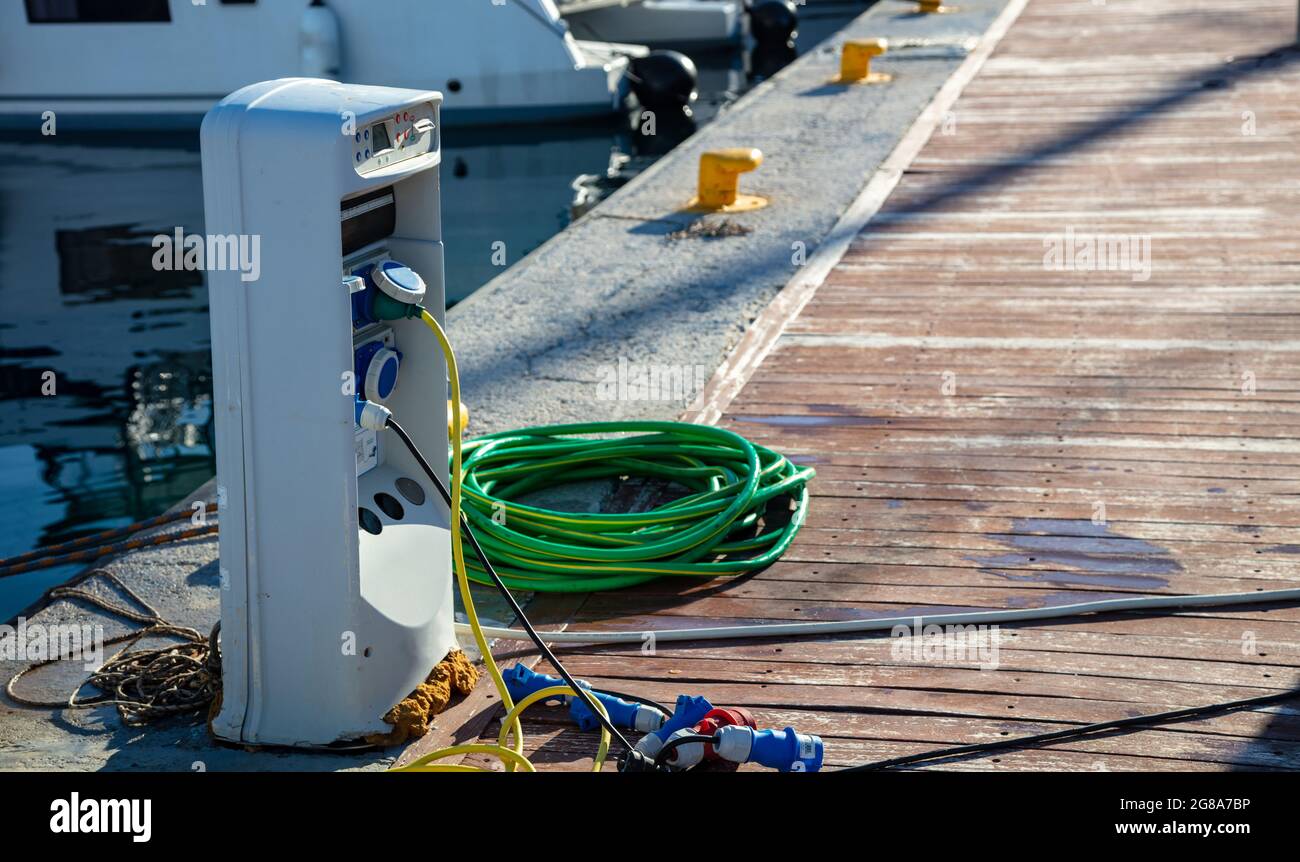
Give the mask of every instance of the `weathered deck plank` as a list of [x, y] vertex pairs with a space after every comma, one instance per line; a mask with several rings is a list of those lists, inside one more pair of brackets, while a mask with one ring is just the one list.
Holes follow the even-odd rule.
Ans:
[[[759, 321], [773, 337], [722, 412], [721, 424], [818, 467], [808, 525], [784, 561], [739, 584], [660, 582], [585, 599], [572, 618], [576, 628], [647, 629], [762, 621], [852, 619], [971, 608], [1035, 607], [1118, 595], [1247, 591], [1300, 586], [1300, 155], [1300, 52], [1279, 50], [1293, 31], [1295, 7], [1291, 0], [1159, 0], [1094, 4], [1064, 0], [1032, 0], [872, 219], [810, 298], [773, 307], [801, 309], [791, 320]], [[593, 682], [667, 701], [684, 692], [751, 708], [765, 725], [791, 724], [825, 736], [830, 766], [1295, 688], [1300, 684], [1300, 608], [1259, 605], [1157, 616], [1129, 614], [1002, 627], [996, 671], [957, 662], [900, 660], [887, 637], [667, 644], [648, 656], [625, 646], [565, 649], [569, 670]], [[1286, 705], [1133, 733], [931, 765], [958, 770], [1199, 770], [1300, 768], [1300, 705]], [[1131, 238], [1141, 259], [1123, 271], [1045, 269], [1049, 241], [1066, 232]], [[589, 769], [594, 738], [567, 727], [557, 711], [542, 709], [525, 723], [531, 757], [555, 769]]]

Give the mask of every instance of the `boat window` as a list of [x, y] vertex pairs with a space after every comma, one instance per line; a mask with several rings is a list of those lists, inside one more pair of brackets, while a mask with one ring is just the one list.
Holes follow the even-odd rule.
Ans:
[[25, 0], [26, 12], [29, 23], [37, 24], [56, 23], [126, 23], [171, 22], [169, 0]]

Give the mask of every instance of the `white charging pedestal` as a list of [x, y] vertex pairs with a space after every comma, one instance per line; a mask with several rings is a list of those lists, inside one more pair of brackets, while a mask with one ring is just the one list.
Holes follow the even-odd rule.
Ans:
[[446, 367], [434, 338], [417, 318], [375, 324], [364, 320], [365, 292], [376, 290], [375, 265], [383, 266], [386, 289], [424, 284], [424, 305], [443, 320], [444, 288], [439, 196], [439, 93], [288, 78], [247, 86], [223, 100], [205, 117], [201, 137], [207, 237], [257, 237], [261, 269], [257, 280], [209, 265], [219, 495], [223, 697], [213, 728], [219, 738], [250, 744], [323, 746], [388, 731], [381, 716], [411, 692], [455, 645], [449, 522], [443, 500], [396, 437], [356, 426], [354, 390], [388, 406], [446, 481]]

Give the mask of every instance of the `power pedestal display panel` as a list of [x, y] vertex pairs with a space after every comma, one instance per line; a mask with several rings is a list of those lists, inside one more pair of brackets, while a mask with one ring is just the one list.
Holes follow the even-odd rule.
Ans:
[[[248, 744], [324, 746], [385, 732], [384, 713], [414, 690], [455, 644], [448, 512], [406, 448], [357, 423], [358, 398], [385, 405], [429, 457], [447, 451], [446, 366], [434, 338], [418, 319], [373, 320], [367, 311], [376, 295], [425, 306], [441, 320], [445, 303], [439, 197], [439, 93], [286, 78], [252, 85], [227, 97], [206, 116], [201, 135], [207, 233], [258, 238], [259, 276], [247, 281], [238, 271], [209, 271], [219, 493], [223, 700], [212, 727], [219, 737]], [[446, 481], [446, 461], [434, 459]]]

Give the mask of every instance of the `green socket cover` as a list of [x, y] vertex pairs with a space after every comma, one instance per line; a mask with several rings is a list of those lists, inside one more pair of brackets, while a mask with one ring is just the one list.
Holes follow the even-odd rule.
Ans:
[[371, 288], [370, 315], [374, 320], [387, 321], [420, 317], [424, 307], [418, 304], [402, 302], [391, 297], [377, 289]]

